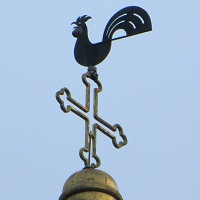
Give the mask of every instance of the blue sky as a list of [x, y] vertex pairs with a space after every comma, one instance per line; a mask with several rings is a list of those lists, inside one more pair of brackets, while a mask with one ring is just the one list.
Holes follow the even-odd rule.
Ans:
[[102, 117], [112, 124], [119, 123], [123, 128], [129, 140], [128, 145], [118, 151], [113, 147], [111, 141], [102, 134], [98, 133], [98, 150], [102, 163], [100, 169], [110, 174], [117, 182], [120, 192], [125, 199], [150, 200], [177, 200], [200, 199], [200, 96], [199, 92], [200, 84], [200, 66], [199, 55], [200, 49], [199, 30], [200, 11], [199, 13], [200, 2], [196, 0], [158, 1], [132, 1], [128, 0], [118, 1], [83, 1], [79, 0], [69, 1], [40, 1], [9, 0], [0, 2], [0, 22], [1, 26], [0, 37], [0, 63], [1, 67], [0, 80], [1, 99], [0, 110], [1, 132], [0, 147], [0, 179], [1, 199], [8, 200], [12, 199], [21, 200], [45, 199], [54, 200], [59, 198], [65, 180], [73, 173], [83, 168], [83, 164], [78, 155], [78, 151], [84, 144], [84, 122], [73, 114], [64, 114], [60, 109], [54, 94], [64, 86], [70, 89], [75, 99], [84, 103], [84, 89], [80, 76], [87, 71], [74, 60], [73, 51], [75, 40], [71, 34], [74, 27], [70, 25], [78, 16], [86, 14], [93, 17], [87, 24], [89, 28], [89, 36], [92, 42], [100, 42], [105, 25], [113, 14], [124, 7], [134, 5], [144, 8], [151, 17], [154, 31], [113, 42], [111, 51], [107, 59], [98, 66], [99, 77], [103, 85], [103, 91], [99, 99], [99, 112]]

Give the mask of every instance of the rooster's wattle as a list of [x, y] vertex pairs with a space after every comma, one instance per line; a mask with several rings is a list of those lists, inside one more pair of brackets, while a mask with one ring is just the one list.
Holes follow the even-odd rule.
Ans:
[[[109, 53], [111, 48], [111, 41], [115, 40], [145, 32], [152, 30], [151, 20], [147, 12], [143, 9], [139, 7], [133, 6], [128, 7], [124, 8], [119, 11], [111, 17], [106, 26], [103, 34], [103, 38], [101, 42], [94, 44], [91, 43], [88, 37], [88, 32], [86, 22], [90, 17], [86, 15], [79, 17], [75, 22], [71, 23], [77, 25], [72, 33], [72, 35], [77, 38], [74, 50], [74, 55], [77, 62], [81, 65], [88, 67], [97, 65], [105, 59]], [[113, 34], [119, 29], [123, 29], [126, 33], [126, 35], [117, 38], [113, 38]]]

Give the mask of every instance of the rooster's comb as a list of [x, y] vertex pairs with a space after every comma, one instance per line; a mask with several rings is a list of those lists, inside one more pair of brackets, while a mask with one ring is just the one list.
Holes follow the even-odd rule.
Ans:
[[81, 18], [81, 16], [77, 18], [76, 22], [71, 23], [74, 24], [78, 25], [82, 23], [83, 22], [85, 22], [92, 18], [92, 17], [85, 15], [84, 14]]

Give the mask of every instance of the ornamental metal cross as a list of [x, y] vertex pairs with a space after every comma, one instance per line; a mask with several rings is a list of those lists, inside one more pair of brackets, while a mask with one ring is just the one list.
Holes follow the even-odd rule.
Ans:
[[[70, 91], [65, 87], [56, 93], [56, 98], [60, 105], [62, 111], [66, 113], [71, 111], [80, 117], [85, 120], [85, 145], [84, 147], [80, 149], [79, 154], [82, 160], [84, 161], [85, 167], [91, 167], [96, 168], [100, 166], [101, 162], [99, 157], [96, 152], [96, 140], [97, 130], [101, 131], [103, 133], [111, 139], [113, 144], [116, 148], [120, 148], [125, 145], [126, 145], [128, 141], [127, 138], [123, 132], [123, 131], [122, 127], [118, 124], [112, 125], [101, 118], [98, 114], [98, 95], [102, 90], [102, 85], [100, 81], [98, 80], [96, 72], [94, 67], [88, 69], [88, 72], [82, 75], [82, 80], [86, 87], [86, 89], [85, 106], [84, 106], [72, 98]], [[90, 95], [91, 89], [90, 84], [87, 80], [87, 78], [89, 78], [93, 80], [97, 85], [98, 86], [94, 89], [93, 114], [94, 119], [99, 123], [96, 123], [92, 124], [92, 129], [91, 131], [90, 124], [90, 119], [83, 113], [88, 113], [90, 110]], [[60, 97], [65, 94], [66, 94], [66, 99], [74, 105], [77, 107], [74, 107], [70, 105], [65, 106], [65, 102]], [[122, 139], [119, 143], [117, 140], [116, 136], [112, 133], [110, 132], [116, 132], [118, 131]], [[90, 158], [91, 156], [95, 159], [96, 163], [94, 163], [90, 164]], [[88, 158], [84, 157], [84, 153], [89, 153]], [[105, 127], [109, 129], [110, 130], [106, 130]]]

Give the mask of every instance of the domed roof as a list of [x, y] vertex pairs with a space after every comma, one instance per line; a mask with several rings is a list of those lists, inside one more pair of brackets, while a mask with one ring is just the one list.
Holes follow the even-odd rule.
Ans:
[[84, 169], [75, 173], [71, 176], [69, 178], [64, 185], [62, 195], [61, 195], [59, 200], [93, 200], [91, 199], [100, 200], [104, 199], [107, 200], [122, 200], [122, 198], [120, 194], [119, 193], [117, 185], [113, 178], [111, 176], [104, 172], [93, 168], [84, 168]]

